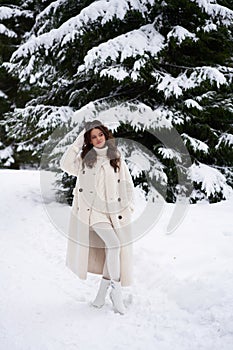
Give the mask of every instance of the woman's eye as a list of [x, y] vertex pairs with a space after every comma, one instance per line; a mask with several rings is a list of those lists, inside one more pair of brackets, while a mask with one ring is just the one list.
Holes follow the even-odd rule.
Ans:
[[[103, 133], [101, 133], [100, 135], [99, 133], [99, 137], [103, 136]], [[94, 139], [98, 136], [92, 136], [92, 139]]]

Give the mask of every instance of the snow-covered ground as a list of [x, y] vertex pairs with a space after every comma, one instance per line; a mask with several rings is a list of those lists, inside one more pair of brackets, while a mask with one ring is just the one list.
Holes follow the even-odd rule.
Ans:
[[100, 277], [89, 273], [86, 281], [78, 279], [65, 265], [66, 239], [51, 222], [44, 207], [40, 189], [40, 172], [31, 170], [1, 170], [1, 200], [0, 289], [0, 348], [6, 350], [43, 350], [106, 349], [207, 350], [231, 350], [233, 342], [233, 220], [232, 212], [233, 199], [212, 205], [206, 204], [191, 205], [183, 221], [171, 235], [166, 234], [167, 223], [174, 205], [167, 204], [157, 225], [145, 236], [134, 243], [134, 285], [123, 289], [124, 299], [128, 312], [124, 315], [114, 313], [108, 295], [106, 305], [101, 309], [95, 309], [89, 304], [96, 294]]

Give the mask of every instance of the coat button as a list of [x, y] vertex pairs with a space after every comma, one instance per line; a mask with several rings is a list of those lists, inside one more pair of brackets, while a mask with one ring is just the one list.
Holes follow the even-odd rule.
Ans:
[[121, 198], [118, 198], [118, 201], [121, 201]]
[[88, 211], [91, 209], [87, 208]]
[[117, 217], [120, 219], [122, 219], [122, 216], [120, 215]]
[[81, 173], [85, 174], [85, 170]]
[[82, 192], [84, 190], [81, 188], [79, 188], [79, 191]]
[[120, 179], [118, 179], [118, 184], [120, 181]]

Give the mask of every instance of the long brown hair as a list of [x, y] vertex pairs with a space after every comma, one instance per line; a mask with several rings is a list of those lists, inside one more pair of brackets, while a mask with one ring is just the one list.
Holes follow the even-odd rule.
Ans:
[[106, 139], [105, 147], [106, 146], [108, 146], [107, 152], [107, 156], [110, 160], [110, 164], [114, 169], [115, 172], [117, 172], [117, 167], [120, 171], [120, 153], [115, 144], [115, 140], [110, 130], [98, 120], [95, 120], [91, 122], [87, 122], [85, 126], [86, 131], [84, 135], [84, 144], [82, 148], [81, 157], [83, 160], [83, 168], [84, 166], [84, 162], [88, 167], [92, 168], [97, 159], [97, 154], [95, 150], [93, 148], [93, 144], [90, 143], [91, 139], [91, 133], [92, 129], [98, 129], [102, 131]]

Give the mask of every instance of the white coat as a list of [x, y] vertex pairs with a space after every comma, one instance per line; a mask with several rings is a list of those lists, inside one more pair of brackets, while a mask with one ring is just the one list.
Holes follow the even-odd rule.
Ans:
[[[95, 188], [95, 182], [92, 177], [93, 173], [86, 167], [82, 168], [82, 161], [81, 154], [71, 144], [60, 160], [60, 168], [69, 174], [77, 177], [76, 185], [73, 191], [74, 196], [71, 210], [71, 214], [69, 223], [66, 262], [66, 266], [72, 270], [80, 279], [87, 279], [87, 272], [98, 274], [102, 274], [105, 260], [105, 245], [102, 240], [89, 225], [91, 206], [95, 197], [96, 204], [96, 194], [99, 190]], [[115, 173], [113, 168], [110, 164], [108, 157], [101, 166], [104, 174], [107, 205], [109, 210], [108, 214], [111, 219], [113, 227], [121, 243], [120, 254], [120, 278], [122, 286], [127, 286], [132, 284], [133, 267], [132, 235], [131, 216], [134, 209], [134, 185], [128, 168], [123, 158], [121, 161], [120, 171]]]

